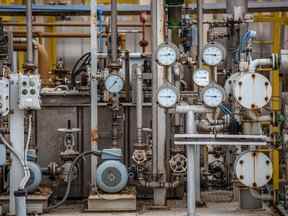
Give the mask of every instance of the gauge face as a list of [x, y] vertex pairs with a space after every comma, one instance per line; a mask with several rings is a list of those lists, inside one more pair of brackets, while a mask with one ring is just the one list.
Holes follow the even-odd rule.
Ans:
[[203, 90], [202, 97], [203, 101], [206, 106], [214, 108], [219, 106], [224, 100], [225, 97], [224, 90], [219, 86], [214, 85], [210, 87], [209, 86], [205, 89]]
[[158, 92], [158, 94], [157, 96], [159, 105], [165, 108], [169, 108], [173, 107], [177, 103], [178, 95], [177, 91], [175, 87], [166, 85], [166, 86], [161, 87]]
[[203, 60], [206, 64], [211, 66], [215, 66], [221, 63], [222, 60], [224, 60], [224, 48], [223, 50], [222, 45], [216, 44], [208, 44], [203, 50], [202, 56]]
[[157, 63], [163, 66], [170, 66], [174, 64], [177, 60], [178, 56], [178, 51], [176, 46], [171, 44], [161, 44], [156, 52], [156, 59]]
[[112, 74], [108, 76], [105, 81], [105, 86], [108, 92], [109, 91], [111, 93], [118, 93], [123, 89], [123, 85], [124, 85], [122, 78], [118, 75]]
[[209, 71], [208, 71], [204, 69], [196, 69], [198, 70], [194, 71], [193, 76], [193, 80], [195, 84], [199, 86], [204, 87], [209, 85], [210, 81]]

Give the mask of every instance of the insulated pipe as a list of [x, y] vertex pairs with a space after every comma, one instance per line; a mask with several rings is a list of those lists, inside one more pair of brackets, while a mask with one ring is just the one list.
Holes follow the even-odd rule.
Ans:
[[249, 67], [249, 72], [253, 72], [252, 73], [256, 72], [257, 67], [260, 66], [272, 65], [272, 59], [270, 58], [266, 58], [264, 59], [255, 59], [250, 62]]
[[136, 118], [137, 124], [137, 143], [138, 145], [142, 145], [143, 143], [143, 135], [142, 131], [143, 125], [143, 88], [143, 81], [142, 68], [141, 66], [137, 66], [136, 70], [137, 78], [137, 99], [136, 104], [137, 120]]
[[27, 0], [26, 3], [26, 22], [27, 40], [27, 55], [26, 64], [29, 65], [33, 65], [33, 43], [32, 23], [32, 0]]
[[[95, 0], [91, 0], [90, 3], [91, 10], [90, 21], [90, 32], [91, 36], [90, 41], [91, 51], [90, 49], [91, 55], [91, 68], [90, 91], [91, 103], [90, 107], [91, 111], [91, 151], [97, 151], [98, 149], [98, 90], [97, 67], [97, 62], [98, 54], [97, 56], [98, 49], [97, 26], [97, 1]], [[92, 155], [91, 158], [91, 185], [92, 189], [96, 189], [96, 173], [97, 161], [97, 157], [96, 157]]]
[[36, 45], [38, 50], [38, 57], [39, 55], [38, 62], [38, 70], [40, 74], [40, 77], [45, 86], [46, 85], [49, 83], [50, 74], [49, 76], [49, 68], [48, 61], [49, 59], [47, 51], [44, 45], [37, 42], [36, 41]]
[[117, 0], [111, 0], [111, 9], [112, 13], [111, 18], [111, 52], [112, 62], [115, 63], [117, 62], [118, 56], [118, 49], [117, 36], [118, 32], [117, 25], [117, 14], [118, 16], [117, 9]]

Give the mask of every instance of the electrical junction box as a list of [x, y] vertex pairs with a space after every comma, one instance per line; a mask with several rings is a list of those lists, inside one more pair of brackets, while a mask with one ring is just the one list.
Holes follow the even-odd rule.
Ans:
[[10, 87], [9, 79], [5, 78], [1, 78], [0, 81], [0, 116], [5, 116], [9, 114], [9, 103]]
[[38, 110], [41, 108], [40, 103], [40, 92], [41, 84], [39, 75], [19, 75], [18, 83], [19, 93], [19, 109], [23, 109]]
[[6, 146], [2, 144], [0, 144], [0, 166], [4, 166], [6, 162]]

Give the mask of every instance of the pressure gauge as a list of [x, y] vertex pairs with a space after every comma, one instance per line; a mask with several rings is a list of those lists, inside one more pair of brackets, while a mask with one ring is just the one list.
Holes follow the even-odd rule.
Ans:
[[196, 69], [198, 70], [194, 71], [193, 76], [193, 80], [196, 85], [203, 87], [208, 86], [210, 82], [210, 78], [209, 71], [208, 71], [205, 69]]
[[164, 108], [170, 108], [176, 105], [178, 98], [178, 94], [179, 96], [178, 90], [173, 86], [169, 84], [166, 84], [159, 88], [157, 97], [159, 105]]
[[215, 66], [221, 63], [225, 58], [225, 49], [221, 44], [217, 43], [208, 43], [204, 48], [202, 52], [202, 58], [205, 63], [206, 64], [210, 66]]
[[111, 93], [119, 93], [123, 88], [124, 84], [123, 80], [119, 75], [115, 74], [111, 74], [106, 78], [105, 82], [105, 86], [108, 92], [109, 91]]
[[211, 84], [204, 89], [203, 90], [201, 93], [202, 99], [205, 105], [212, 108], [218, 107], [225, 99], [225, 93], [224, 89], [220, 86], [216, 84], [212, 83], [214, 84]]
[[177, 60], [179, 55], [179, 52], [177, 46], [173, 44], [169, 43], [164, 43], [160, 45], [156, 51], [156, 60], [159, 65], [164, 66], [170, 66], [174, 64]]

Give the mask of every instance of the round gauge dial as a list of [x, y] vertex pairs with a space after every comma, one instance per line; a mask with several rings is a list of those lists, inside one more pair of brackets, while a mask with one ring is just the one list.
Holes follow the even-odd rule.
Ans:
[[156, 52], [156, 59], [157, 63], [163, 66], [170, 66], [174, 64], [177, 60], [179, 53], [178, 54], [178, 49], [174, 44], [170, 44], [164, 43], [159, 46]]
[[114, 74], [111, 74], [106, 78], [105, 83], [105, 88], [111, 93], [118, 93], [123, 89], [124, 83], [122, 78], [118, 75]]
[[211, 43], [207, 45], [206, 45], [203, 50], [202, 54], [202, 58], [205, 63], [206, 64], [210, 66], [215, 66], [221, 63], [221, 61], [223, 61], [225, 57], [225, 48], [221, 45], [217, 43]]
[[178, 93], [177, 89], [173, 86], [169, 85], [164, 85], [159, 89], [157, 97], [159, 105], [165, 108], [170, 108], [176, 105], [178, 98]]
[[203, 87], [208, 86], [210, 82], [210, 78], [209, 71], [208, 71], [205, 69], [196, 69], [198, 70], [194, 71], [193, 76], [193, 80], [196, 85]]
[[212, 108], [218, 107], [224, 100], [225, 98], [225, 93], [222, 87], [221, 87], [217, 85], [213, 84], [213, 85], [208, 86], [203, 90], [202, 95], [202, 99], [205, 105]]

